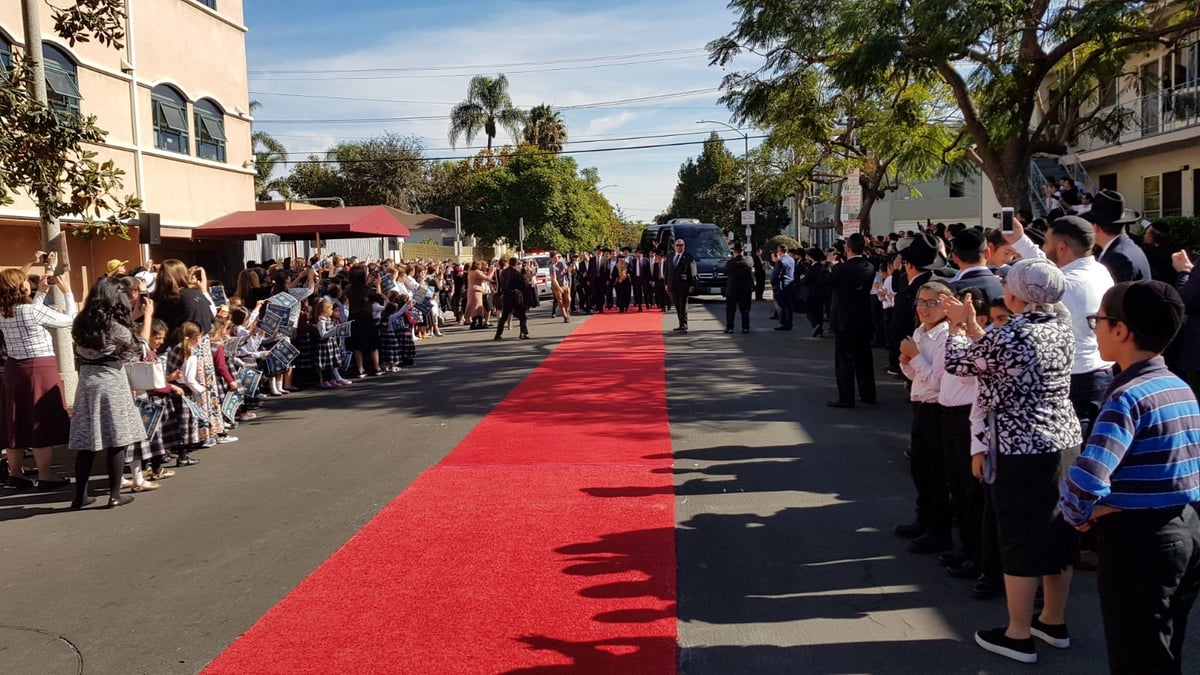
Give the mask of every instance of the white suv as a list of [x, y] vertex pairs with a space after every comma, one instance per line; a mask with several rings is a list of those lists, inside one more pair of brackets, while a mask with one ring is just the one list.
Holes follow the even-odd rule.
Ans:
[[550, 262], [550, 258], [549, 254], [536, 254], [522, 258], [523, 263], [531, 260], [535, 261], [537, 268], [537, 272], [535, 278], [535, 283], [539, 299], [551, 297], [553, 295], [549, 270]]

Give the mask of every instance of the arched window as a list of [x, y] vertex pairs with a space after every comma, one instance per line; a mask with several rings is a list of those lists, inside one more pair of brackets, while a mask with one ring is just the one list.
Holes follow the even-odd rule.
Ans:
[[183, 154], [190, 154], [189, 132], [186, 110], [187, 105], [186, 100], [180, 92], [168, 85], [158, 85], [152, 89], [152, 109], [155, 132], [155, 148]]
[[0, 78], [7, 78], [7, 71], [11, 68], [12, 62], [12, 43], [2, 34], [0, 34], [0, 65], [6, 73], [1, 75]]
[[226, 139], [224, 131], [224, 115], [220, 108], [212, 101], [208, 99], [200, 99], [194, 103], [194, 125], [196, 130], [197, 144], [197, 157], [220, 162], [226, 162]]
[[66, 52], [55, 45], [43, 42], [43, 52], [48, 101], [51, 108], [63, 113], [77, 115], [81, 112], [79, 104], [82, 98], [78, 85], [78, 78], [76, 65]]

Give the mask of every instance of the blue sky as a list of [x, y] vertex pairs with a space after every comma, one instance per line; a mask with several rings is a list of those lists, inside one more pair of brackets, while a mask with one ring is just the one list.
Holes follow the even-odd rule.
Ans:
[[[342, 140], [363, 139], [389, 131], [419, 137], [430, 157], [454, 157], [473, 153], [462, 140], [454, 151], [447, 140], [448, 110], [464, 97], [471, 75], [506, 73], [515, 104], [527, 108], [543, 102], [561, 108], [574, 150], [702, 141], [710, 130], [720, 130], [734, 153], [742, 153], [742, 138], [715, 125], [696, 124], [701, 119], [728, 121], [729, 111], [716, 103], [723, 69], [709, 66], [702, 47], [730, 30], [734, 17], [724, 0], [517, 1], [449, 0], [403, 4], [378, 0], [247, 0], [245, 10], [251, 99], [261, 102], [256, 124], [283, 142], [296, 160]], [[599, 169], [604, 194], [632, 218], [648, 220], [668, 206], [681, 162], [699, 153], [698, 145], [576, 154], [579, 164]], [[593, 103], [627, 101], [598, 107]]]

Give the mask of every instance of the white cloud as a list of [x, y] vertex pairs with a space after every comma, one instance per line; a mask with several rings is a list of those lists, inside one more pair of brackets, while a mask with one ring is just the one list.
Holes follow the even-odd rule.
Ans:
[[[557, 108], [718, 87], [724, 70], [708, 66], [704, 52], [624, 59], [651, 62], [619, 65], [601, 59], [563, 63], [567, 59], [697, 49], [729, 30], [733, 17], [722, 0], [667, 0], [570, 11], [556, 4], [507, 3], [503, 8], [483, 9], [442, 26], [407, 23], [400, 17], [364, 25], [362, 21], [324, 36], [320, 57], [288, 58], [270, 44], [270, 39], [297, 39], [285, 16], [276, 15], [262, 44], [257, 44], [253, 23], [249, 41], [252, 98], [261, 101], [261, 128], [277, 136], [295, 154], [326, 150], [334, 140], [365, 138], [388, 131], [422, 137], [431, 158], [469, 154], [461, 140], [456, 151], [449, 150], [447, 132], [449, 107], [464, 98], [470, 75], [505, 72], [515, 104], [526, 107], [545, 102]], [[695, 124], [700, 119], [728, 119], [728, 111], [716, 104], [716, 92], [681, 99], [562, 111], [573, 144], [568, 150], [702, 141], [712, 127]], [[649, 218], [669, 205], [679, 164], [699, 152], [699, 145], [576, 154], [579, 165], [598, 167], [608, 198], [634, 217]], [[386, 73], [294, 74], [277, 73], [266, 79], [254, 71], [357, 69], [412, 69]], [[579, 143], [600, 136], [640, 136], [666, 133], [690, 134], [634, 141]], [[409, 101], [404, 103], [271, 96], [272, 93]], [[436, 119], [360, 123], [345, 120], [428, 116]], [[448, 65], [526, 64], [451, 71]], [[344, 120], [301, 124], [271, 123], [283, 119]], [[370, 25], [404, 28], [371, 32]], [[502, 131], [497, 143], [510, 141]]]

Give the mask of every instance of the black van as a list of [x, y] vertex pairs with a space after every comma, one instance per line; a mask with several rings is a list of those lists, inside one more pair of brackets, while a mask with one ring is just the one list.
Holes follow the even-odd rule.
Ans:
[[725, 234], [716, 224], [702, 223], [694, 219], [674, 219], [664, 224], [647, 226], [644, 230], [638, 248], [648, 254], [657, 249], [669, 257], [674, 250], [673, 244], [676, 239], [682, 239], [685, 244], [685, 250], [695, 258], [697, 264], [698, 280], [694, 295], [715, 294], [724, 295], [726, 282], [725, 265], [732, 257]]

